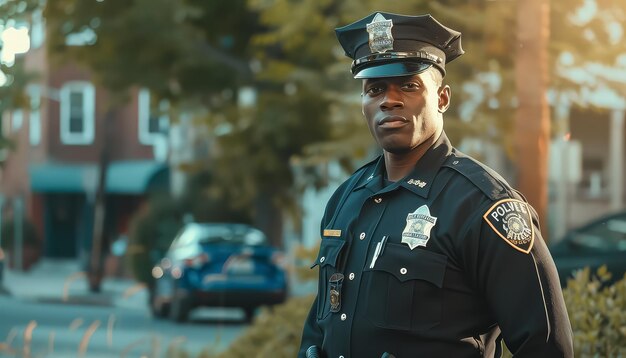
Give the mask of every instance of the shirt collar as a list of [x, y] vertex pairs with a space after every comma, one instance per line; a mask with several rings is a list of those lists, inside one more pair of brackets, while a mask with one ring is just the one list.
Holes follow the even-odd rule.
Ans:
[[358, 190], [363, 188], [367, 188], [375, 193], [381, 193], [394, 190], [401, 186], [425, 198], [427, 198], [435, 177], [446, 159], [452, 152], [453, 148], [445, 132], [442, 133], [435, 143], [428, 149], [416, 164], [413, 170], [404, 178], [389, 186], [385, 187], [383, 182], [385, 169], [384, 156], [380, 156], [373, 168], [368, 170], [360, 184], [356, 186], [354, 190]]

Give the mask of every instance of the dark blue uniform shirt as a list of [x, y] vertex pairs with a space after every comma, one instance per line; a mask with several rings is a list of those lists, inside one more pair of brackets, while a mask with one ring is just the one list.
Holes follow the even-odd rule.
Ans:
[[[495, 172], [453, 148], [444, 133], [419, 161], [412, 172], [402, 180], [386, 185], [384, 159], [381, 157], [358, 170], [338, 188], [329, 201], [321, 225], [322, 238], [318, 257], [314, 265], [320, 267], [318, 293], [305, 324], [299, 358], [311, 344], [320, 347], [326, 357], [378, 358], [386, 351], [398, 358], [429, 357], [500, 357], [502, 339], [516, 357], [572, 357], [572, 334], [555, 266], [540, 233], [535, 210]], [[344, 275], [341, 283], [330, 278], [337, 273]]]

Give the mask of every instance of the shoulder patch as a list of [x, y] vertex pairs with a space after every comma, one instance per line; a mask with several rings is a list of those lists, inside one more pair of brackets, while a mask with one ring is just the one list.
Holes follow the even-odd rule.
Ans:
[[516, 199], [504, 199], [495, 203], [483, 216], [484, 219], [494, 231], [499, 236], [516, 250], [527, 254], [531, 251], [534, 241], [535, 234], [532, 222], [531, 211], [527, 203]]

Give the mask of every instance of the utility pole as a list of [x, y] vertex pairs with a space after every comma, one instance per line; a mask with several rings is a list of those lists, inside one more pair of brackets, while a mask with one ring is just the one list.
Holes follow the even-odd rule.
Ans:
[[546, 96], [548, 77], [548, 44], [550, 32], [549, 27], [549, 0], [519, 0], [517, 4], [517, 51], [515, 61], [516, 92], [519, 103], [516, 114], [515, 125], [515, 140], [517, 171], [517, 185], [537, 212], [541, 223], [543, 237], [547, 242], [548, 172], [548, 160], [550, 137], [550, 114]]

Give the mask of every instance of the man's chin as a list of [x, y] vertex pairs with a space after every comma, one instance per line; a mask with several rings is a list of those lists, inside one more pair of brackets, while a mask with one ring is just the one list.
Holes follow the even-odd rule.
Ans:
[[383, 150], [389, 153], [396, 155], [400, 155], [409, 153], [413, 149], [409, 146], [401, 145], [387, 145], [383, 146]]

